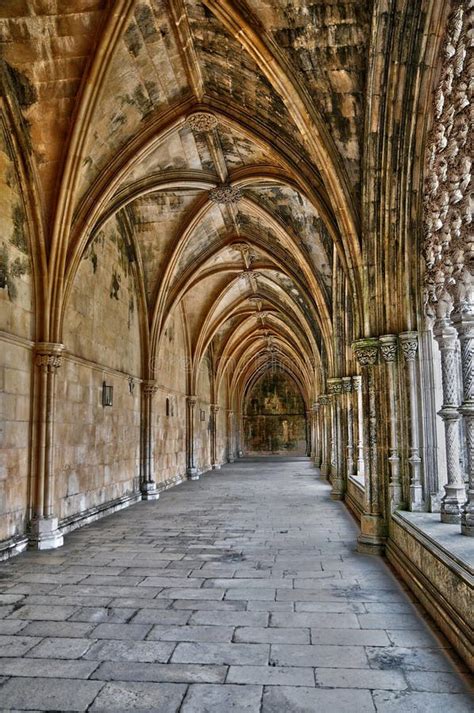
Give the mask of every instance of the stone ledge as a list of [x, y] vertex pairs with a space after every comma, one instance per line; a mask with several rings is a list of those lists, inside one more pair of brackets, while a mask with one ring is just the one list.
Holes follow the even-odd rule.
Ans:
[[422, 513], [398, 511], [391, 515], [395, 521], [413, 533], [416, 537], [448, 566], [453, 569], [462, 577], [467, 577], [470, 586], [474, 586], [472, 579], [474, 575], [474, 542], [471, 538], [461, 535], [459, 524], [449, 524], [440, 522], [439, 513]]
[[21, 553], [26, 550], [28, 543], [28, 538], [24, 535], [17, 535], [3, 541], [0, 541], [0, 562], [8, 559]]
[[474, 606], [472, 576], [464, 561], [461, 565], [458, 555], [453, 555], [427, 531], [422, 526], [424, 513], [404, 513], [397, 512], [391, 517], [390, 533], [385, 552], [387, 559], [424, 607], [457, 652], [472, 668], [474, 664], [474, 639], [471, 623]]
[[59, 530], [64, 535], [78, 528], [91, 523], [103, 517], [141, 501], [141, 493], [139, 492], [123, 496], [120, 498], [115, 499], [88, 509], [80, 513], [77, 513], [63, 519], [59, 523]]

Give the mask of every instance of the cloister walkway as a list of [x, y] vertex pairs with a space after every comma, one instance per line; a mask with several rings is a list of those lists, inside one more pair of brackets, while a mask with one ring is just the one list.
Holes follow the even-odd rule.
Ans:
[[329, 487], [307, 460], [243, 460], [164, 493], [158, 502], [144, 502], [68, 535], [64, 548], [48, 552], [28, 552], [0, 566], [0, 710], [97, 711], [148, 711], [194, 713], [307, 713], [326, 710], [335, 713], [434, 713], [438, 710], [463, 713], [473, 710], [466, 676], [441, 636], [431, 630], [383, 560], [355, 553], [357, 528], [344, 506], [329, 499]]

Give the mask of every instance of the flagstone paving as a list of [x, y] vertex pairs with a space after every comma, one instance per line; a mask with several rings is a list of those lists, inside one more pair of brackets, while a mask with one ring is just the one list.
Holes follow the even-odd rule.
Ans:
[[245, 459], [164, 493], [159, 501], [141, 503], [68, 535], [64, 547], [54, 551], [25, 553], [0, 566], [0, 709], [4, 711], [156, 711], [160, 713], [313, 713], [324, 709], [336, 713], [468, 713], [474, 709], [469, 676], [441, 634], [433, 628], [382, 559], [356, 553], [357, 527], [345, 507], [329, 498], [330, 487], [306, 459]]

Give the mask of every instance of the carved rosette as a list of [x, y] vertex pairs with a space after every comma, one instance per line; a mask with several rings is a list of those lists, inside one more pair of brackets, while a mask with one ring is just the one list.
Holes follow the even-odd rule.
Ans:
[[378, 349], [378, 338], [367, 338], [355, 341], [352, 345], [352, 348], [357, 359], [360, 365], [368, 367], [373, 366], [377, 363]]
[[396, 335], [384, 335], [379, 338], [380, 350], [383, 360], [387, 363], [391, 363], [396, 361], [398, 348], [397, 339]]
[[55, 373], [56, 371], [62, 364], [64, 345], [60, 343], [55, 343], [41, 342], [36, 345], [35, 354], [35, 365], [41, 370], [46, 373]]
[[209, 132], [217, 128], [218, 124], [218, 120], [215, 115], [207, 112], [196, 112], [187, 117], [186, 122], [189, 127], [194, 130], [201, 132]]
[[209, 198], [213, 203], [226, 205], [238, 203], [243, 197], [242, 190], [229, 184], [222, 184], [214, 188], [209, 191]]

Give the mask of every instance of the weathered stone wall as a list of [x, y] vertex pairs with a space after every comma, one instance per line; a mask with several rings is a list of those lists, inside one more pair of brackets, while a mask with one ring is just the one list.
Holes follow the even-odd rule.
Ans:
[[271, 452], [299, 454], [304, 455], [306, 451], [306, 424], [304, 412], [304, 403], [294, 381], [285, 372], [278, 371], [265, 373], [252, 388], [247, 396], [245, 408], [245, 450], [250, 453], [257, 452]]
[[[153, 419], [152, 440], [154, 452], [154, 466], [156, 481], [163, 482], [185, 477], [186, 465], [185, 439], [186, 407], [186, 374], [187, 368], [185, 332], [181, 313], [179, 309], [170, 314], [164, 334], [153, 362], [154, 372], [158, 386], [158, 390], [153, 399]], [[168, 416], [167, 413], [167, 398], [168, 400]]]
[[34, 338], [34, 300], [29, 243], [25, 213], [18, 180], [12, 146], [3, 123], [3, 117], [0, 113], [0, 352], [2, 356], [0, 370], [0, 387], [2, 406], [0, 412], [0, 448], [2, 455], [0, 466], [0, 540], [19, 539], [24, 532], [27, 515], [30, 448], [29, 443], [31, 408], [31, 373], [32, 353], [30, 340]]
[[[123, 228], [115, 221], [110, 221], [87, 250], [78, 270], [66, 311], [63, 339], [67, 353], [64, 365], [58, 371], [57, 384], [55, 472], [55, 490], [58, 514], [62, 520], [121, 497], [126, 497], [138, 489], [140, 448], [140, 390], [138, 381], [141, 371], [140, 334], [133, 264], [129, 262]], [[113, 406], [102, 406], [102, 382], [113, 386]]]

